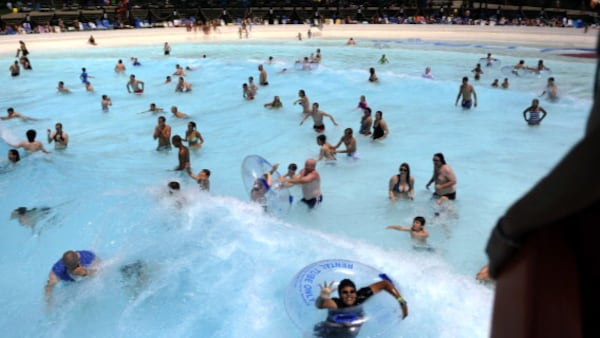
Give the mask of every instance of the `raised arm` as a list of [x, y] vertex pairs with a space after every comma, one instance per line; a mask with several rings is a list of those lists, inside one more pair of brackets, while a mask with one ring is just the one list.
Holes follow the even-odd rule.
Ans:
[[277, 170], [279, 166], [279, 164], [277, 163], [273, 165], [269, 172], [270, 175], [273, 175]]
[[397, 300], [401, 308], [403, 314], [402, 318], [404, 319], [408, 316], [408, 312], [407, 303], [396, 288], [389, 280], [384, 280], [379, 282], [374, 283], [369, 286], [374, 294], [375, 294], [383, 290], [390, 294]]
[[401, 231], [409, 231], [413, 228], [401, 225], [388, 225], [388, 226], [384, 228], [389, 229]]
[[189, 176], [195, 180], [198, 180], [200, 177], [192, 173], [190, 165], [189, 167], [188, 165], [185, 169]]
[[412, 228], [407, 226], [393, 225], [389, 225], [391, 226], [387, 226], [386, 229], [391, 229], [401, 231], [411, 231]]
[[332, 300], [330, 296], [332, 292], [334, 292], [337, 288], [333, 288], [334, 280], [328, 284], [324, 281], [322, 285], [319, 284], [320, 290], [320, 294], [317, 298], [315, 302], [315, 306], [320, 309], [325, 309], [323, 308], [332, 309], [337, 309], [337, 304]]

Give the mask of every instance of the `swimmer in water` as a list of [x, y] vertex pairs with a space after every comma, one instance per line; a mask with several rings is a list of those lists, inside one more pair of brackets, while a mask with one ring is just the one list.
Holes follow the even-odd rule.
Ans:
[[135, 92], [133, 93], [139, 94], [143, 93], [144, 89], [144, 82], [136, 79], [134, 74], [130, 74], [129, 80], [126, 86], [128, 93]]
[[29, 209], [25, 207], [21, 207], [14, 209], [11, 213], [11, 218], [14, 219], [16, 218], [21, 225], [27, 227], [34, 227], [37, 223], [39, 221], [50, 213], [51, 208], [47, 207], [33, 208]]
[[392, 225], [386, 227], [386, 229], [391, 229], [401, 231], [406, 231], [410, 232], [412, 239], [420, 244], [426, 244], [426, 240], [429, 235], [428, 231], [424, 227], [426, 222], [424, 217], [418, 216], [414, 218], [412, 226], [408, 226]]
[[49, 274], [45, 289], [45, 297], [48, 304], [52, 304], [52, 293], [54, 286], [60, 282], [74, 282], [86, 277], [92, 276], [97, 272], [99, 265], [99, 260], [93, 252], [84, 250], [76, 251], [69, 250], [64, 253], [61, 259], [54, 264]]
[[[314, 337], [356, 337], [365, 319], [364, 311], [362, 306], [369, 298], [383, 290], [394, 298], [398, 303], [402, 312], [402, 319], [408, 317], [408, 310], [407, 303], [391, 281], [385, 279], [371, 284], [357, 290], [356, 286], [352, 280], [348, 279], [342, 279], [337, 287], [338, 297], [331, 297], [331, 293], [335, 292], [334, 281], [327, 283], [326, 281], [320, 286], [320, 293], [315, 302], [315, 306], [319, 309], [328, 309], [328, 315], [326, 320], [316, 325], [314, 329]], [[336, 319], [337, 315], [353, 316], [357, 320], [339, 323]]]
[[250, 193], [252, 201], [260, 203], [265, 209], [267, 203], [265, 195], [271, 188], [273, 183], [272, 179], [272, 175], [275, 173], [279, 166], [279, 164], [274, 164], [269, 171], [263, 174], [262, 177], [256, 179], [253, 187]]

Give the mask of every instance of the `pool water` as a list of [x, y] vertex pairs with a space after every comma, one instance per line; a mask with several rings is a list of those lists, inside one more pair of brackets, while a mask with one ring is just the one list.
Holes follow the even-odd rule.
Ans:
[[[67, 150], [26, 155], [15, 167], [2, 160], [0, 172], [1, 215], [6, 215], [0, 249], [2, 280], [0, 298], [5, 310], [0, 323], [14, 337], [302, 337], [302, 333], [287, 316], [284, 298], [295, 275], [306, 266], [321, 259], [347, 259], [365, 264], [392, 276], [409, 305], [409, 316], [383, 334], [375, 321], [366, 323], [359, 337], [487, 337], [490, 327], [493, 287], [478, 284], [473, 276], [487, 261], [483, 250], [491, 228], [510, 204], [536, 183], [582, 135], [590, 106], [595, 65], [591, 60], [566, 58], [552, 52], [518, 46], [456, 45], [417, 40], [371, 40], [349, 48], [340, 40], [297, 41], [264, 41], [204, 42], [174, 46], [170, 57], [162, 56], [162, 46], [60, 51], [31, 51], [32, 70], [6, 80], [0, 109], [12, 108], [39, 121], [0, 121], [0, 136], [9, 144], [24, 140], [26, 129], [37, 129], [39, 140], [46, 141], [46, 131], [61, 121], [71, 140]], [[373, 111], [382, 110], [391, 135], [380, 143], [357, 135], [359, 160], [338, 156], [337, 165], [319, 164], [324, 202], [310, 213], [304, 205], [295, 203], [287, 215], [270, 215], [250, 201], [241, 177], [241, 162], [248, 155], [257, 154], [284, 169], [293, 161], [301, 168], [305, 160], [319, 153], [310, 119], [300, 127], [301, 109], [294, 104], [299, 89], [337, 120], [338, 126], [325, 119], [327, 139], [335, 145], [348, 126], [358, 133], [362, 112], [356, 108], [360, 95], [365, 95]], [[547, 77], [511, 78], [508, 91], [490, 87], [494, 78], [504, 79], [499, 67], [485, 68], [480, 82], [473, 81], [471, 70], [488, 51], [508, 66], [523, 58], [530, 67], [543, 58], [559, 88], [561, 99], [556, 103], [540, 100], [549, 114], [539, 127], [528, 127], [521, 113], [544, 89]], [[143, 113], [152, 101], [164, 109], [173, 134], [184, 135], [188, 120], [195, 121], [206, 142], [200, 150], [190, 152], [194, 174], [207, 167], [212, 172], [210, 193], [201, 192], [188, 174], [171, 171], [177, 164], [176, 151], [158, 152], [152, 134], [159, 114]], [[55, 307], [46, 308], [42, 290], [52, 264], [68, 249], [92, 249], [103, 261], [98, 275], [83, 282], [54, 288]], [[432, 155], [441, 151], [458, 177], [457, 200], [442, 208], [435, 206], [425, 185], [432, 175]], [[415, 180], [415, 200], [392, 203], [387, 198], [387, 183], [403, 161], [409, 163]], [[433, 252], [415, 251], [408, 234], [384, 229], [391, 224], [409, 225], [419, 215], [426, 217]], [[467, 112], [454, 106], [461, 77], [469, 75], [478, 95], [478, 107]], [[18, 206], [53, 208], [32, 229], [21, 226], [9, 213]], [[258, 83], [258, 65], [263, 63], [269, 75], [270, 86], [260, 88], [254, 102], [242, 99], [242, 84], [252, 75]], [[162, 82], [175, 71], [175, 64], [193, 67], [186, 79], [194, 85], [191, 93], [174, 93], [174, 85]], [[320, 47], [324, 62], [315, 71], [295, 71], [294, 61], [315, 52]], [[145, 268], [143, 279], [130, 281], [120, 272], [121, 266], [143, 260]], [[129, 95], [125, 88], [128, 73], [145, 82], [144, 95]], [[96, 92], [87, 93], [78, 79], [82, 67], [86, 67]], [[169, 196], [166, 186], [171, 179], [182, 182], [181, 197]], [[285, 107], [273, 111], [262, 106], [279, 94]], [[109, 95], [114, 103], [106, 114], [100, 110], [100, 96]], [[191, 119], [175, 119], [168, 111], [174, 104]], [[127, 74], [117, 74], [112, 70], [118, 58], [126, 62]], [[72, 93], [64, 95], [56, 93], [56, 83], [63, 80]], [[380, 82], [368, 83], [369, 67], [376, 69]], [[434, 80], [421, 78], [425, 66], [431, 66]], [[128, 59], [138, 57], [143, 66], [133, 67]], [[301, 198], [299, 187], [290, 189], [297, 202]], [[376, 63], [386, 53], [389, 64]], [[2, 142], [0, 149], [5, 155], [10, 146]], [[276, 60], [270, 66], [265, 63], [270, 55]]]

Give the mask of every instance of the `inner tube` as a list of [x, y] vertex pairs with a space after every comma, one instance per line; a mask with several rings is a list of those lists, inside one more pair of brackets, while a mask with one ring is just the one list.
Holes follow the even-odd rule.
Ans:
[[[396, 301], [383, 291], [373, 296], [359, 306], [334, 310], [318, 309], [315, 305], [316, 300], [320, 293], [320, 285], [334, 281], [334, 288], [343, 279], [347, 278], [352, 280], [358, 289], [383, 280], [388, 280], [395, 284], [385, 273], [367, 265], [358, 262], [342, 259], [329, 259], [312, 263], [301, 269], [291, 281], [286, 291], [285, 300], [286, 312], [292, 321], [306, 337], [329, 337], [335, 329], [345, 330], [344, 337], [353, 337], [360, 329], [361, 337], [383, 337], [388, 330], [399, 322], [402, 316], [401, 311]], [[338, 297], [336, 290], [331, 296]], [[323, 333], [329, 331], [329, 335]]]
[[267, 186], [262, 176], [271, 170], [272, 166], [266, 159], [258, 155], [250, 155], [243, 159], [241, 167], [241, 175], [248, 195], [252, 198], [252, 190], [256, 188], [257, 183], [262, 184], [265, 191], [263, 201], [256, 201], [261, 203], [267, 212], [281, 215], [289, 212], [293, 199], [288, 189], [282, 186], [278, 181], [280, 174], [276, 171], [271, 175], [272, 186]]

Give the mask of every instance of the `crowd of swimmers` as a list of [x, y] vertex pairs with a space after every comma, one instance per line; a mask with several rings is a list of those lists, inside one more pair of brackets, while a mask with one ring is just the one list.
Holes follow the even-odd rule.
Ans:
[[[333, 115], [323, 110], [318, 102], [311, 103], [304, 89], [300, 89], [293, 104], [301, 107], [300, 125], [311, 118], [319, 149], [317, 157], [306, 159], [303, 168], [297, 173], [298, 165], [291, 163], [286, 174], [281, 176], [278, 182], [273, 182], [272, 176], [278, 168], [278, 163], [257, 179], [250, 193], [252, 200], [264, 205], [267, 192], [275, 187], [291, 187], [297, 185], [301, 187], [302, 201], [310, 209], [317, 207], [324, 200], [321, 188], [321, 177], [316, 167], [320, 161], [328, 162], [337, 161], [336, 155], [342, 154], [354, 160], [359, 159], [358, 144], [353, 128], [347, 127], [335, 145], [328, 142], [325, 133], [325, 117], [334, 125], [338, 125]], [[183, 171], [198, 184], [200, 190], [209, 192], [211, 170], [204, 168], [194, 174], [190, 160], [190, 149], [200, 150], [205, 140], [194, 121], [189, 121], [184, 136], [172, 135], [171, 127], [163, 114], [165, 110], [152, 102], [147, 110], [140, 112], [158, 114], [153, 136], [157, 143], [156, 151], [167, 151], [175, 147], [177, 151], [177, 164], [173, 170]], [[404, 318], [408, 315], [407, 303], [395, 287], [388, 282], [375, 283], [358, 290], [351, 280], [343, 280], [337, 286], [341, 298], [332, 297], [333, 284], [323, 283], [315, 307], [332, 310], [360, 303], [379, 291], [384, 290], [398, 300]], [[94, 275], [99, 266], [99, 260], [93, 252], [68, 250], [52, 267], [45, 289], [47, 301], [51, 301], [53, 287], [60, 281], [73, 281]], [[433, 198], [438, 206], [457, 199], [457, 177], [442, 152], [433, 154], [433, 173], [425, 186], [427, 190], [433, 184]], [[376, 110], [373, 118], [371, 108], [363, 94], [356, 107], [363, 112], [360, 122], [359, 135], [377, 141], [385, 140], [390, 132], [381, 110]], [[390, 201], [395, 202], [399, 200], [414, 201], [415, 179], [411, 174], [410, 165], [405, 162], [400, 164], [398, 172], [390, 177], [387, 192]], [[412, 240], [420, 247], [429, 247], [426, 242], [430, 232], [425, 229], [426, 220], [424, 216], [415, 216], [411, 225], [388, 225], [387, 229], [408, 232]], [[37, 132], [31, 129], [26, 132], [27, 140], [11, 146], [7, 156], [11, 163], [17, 163], [22, 159], [18, 149], [23, 148], [28, 152], [48, 152], [40, 141], [36, 140]], [[466, 110], [478, 107], [477, 92], [465, 75], [458, 89], [455, 104]], [[33, 227], [38, 220], [48, 214], [50, 208], [33, 208], [19, 207], [13, 211], [11, 216], [25, 226]], [[242, 97], [247, 100], [254, 100], [259, 88], [269, 85], [268, 74], [262, 63], [258, 68], [258, 86], [251, 75], [242, 86]], [[63, 130], [62, 122], [57, 122], [53, 130], [47, 129], [47, 142], [54, 145], [55, 149], [66, 150], [69, 144], [69, 134]], [[530, 125], [538, 125], [547, 116], [547, 112], [536, 97], [523, 112], [523, 118]], [[186, 72], [194, 69], [177, 65], [173, 76], [179, 76], [175, 91], [190, 92], [193, 86], [185, 80]], [[9, 68], [11, 76], [19, 76], [17, 68], [25, 62], [31, 67], [28, 59], [29, 51], [21, 40], [17, 53], [20, 60]], [[143, 94], [146, 84], [131, 74], [126, 84], [128, 93]], [[539, 97], [546, 95], [551, 102], [559, 97], [554, 78], [549, 77], [545, 91]], [[35, 119], [17, 112], [12, 107], [7, 109], [7, 116], [1, 116], [1, 120], [18, 119], [31, 122]], [[527, 68], [521, 61], [512, 68], [536, 72], [547, 70], [541, 59], [536, 68]], [[144, 268], [143, 264], [136, 263], [125, 269], [128, 275], [139, 275]], [[88, 91], [93, 91], [86, 68], [82, 68], [80, 79]], [[274, 96], [273, 100], [264, 104], [265, 108], [277, 109], [283, 106], [279, 96]], [[485, 282], [491, 281], [485, 265], [477, 275], [476, 279]], [[317, 51], [303, 62], [320, 63], [322, 59], [321, 50]], [[177, 106], [171, 106], [170, 111], [175, 118], [190, 118], [187, 114], [182, 113]], [[477, 82], [485, 74], [480, 62], [472, 71]], [[180, 189], [180, 182], [172, 181], [167, 184], [170, 194], [176, 194]], [[106, 95], [102, 95], [102, 111], [108, 111], [113, 101]], [[125, 73], [127, 67], [119, 59], [113, 70], [118, 73]], [[372, 66], [369, 70], [368, 82], [379, 82], [375, 70]], [[60, 80], [56, 90], [63, 95], [71, 92]], [[501, 85], [496, 78], [491, 86], [508, 89], [508, 77]], [[488, 54], [484, 61], [486, 66], [492, 66], [497, 59]], [[431, 67], [427, 66], [422, 78], [433, 79]], [[162, 49], [166, 57], [173, 51], [166, 41]], [[379, 64], [384, 65], [391, 62], [384, 53], [379, 59]], [[360, 301], [345, 295], [359, 294], [363, 297]], [[353, 47], [357, 42], [351, 37], [346, 44]], [[132, 58], [132, 66], [139, 66], [139, 60]], [[273, 58], [269, 57], [267, 63], [272, 64]]]

